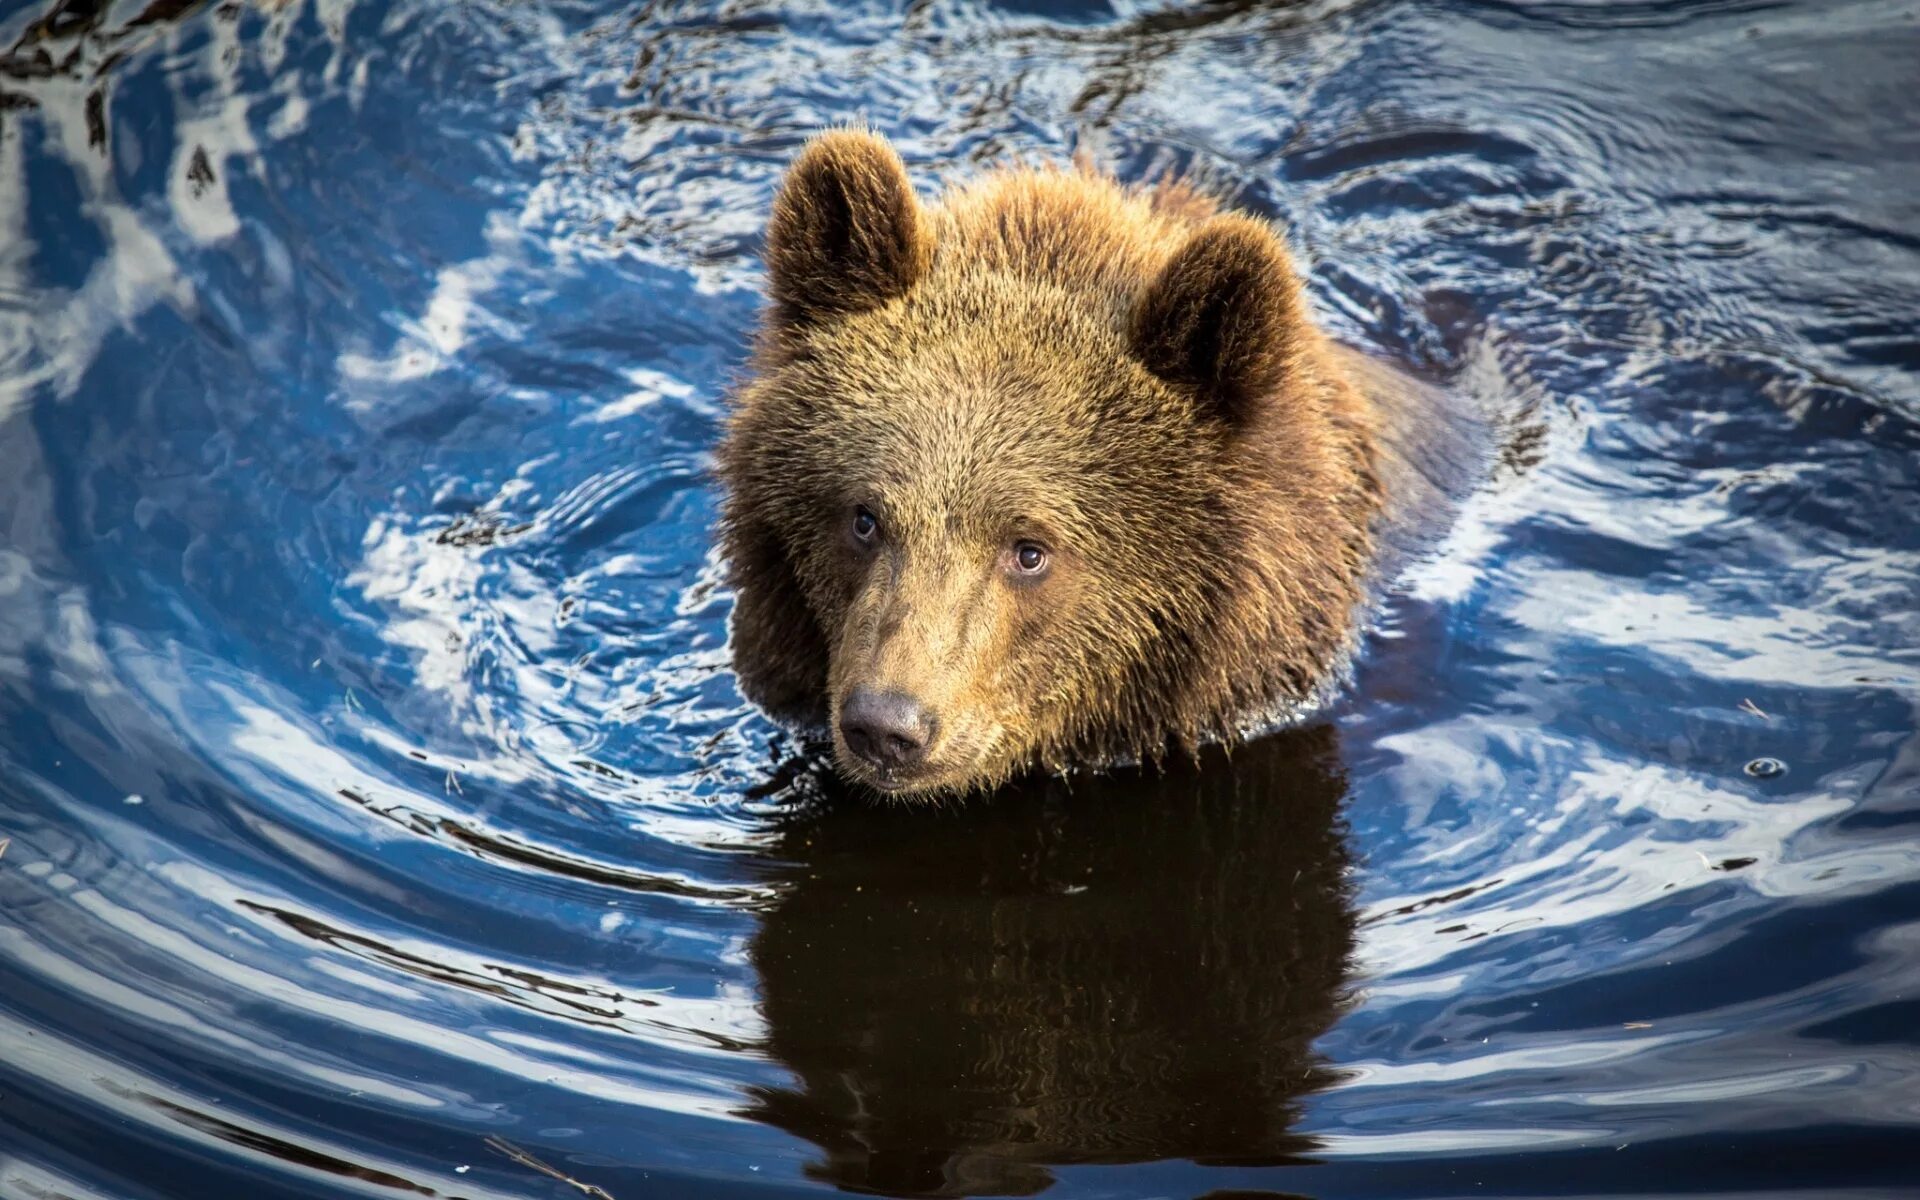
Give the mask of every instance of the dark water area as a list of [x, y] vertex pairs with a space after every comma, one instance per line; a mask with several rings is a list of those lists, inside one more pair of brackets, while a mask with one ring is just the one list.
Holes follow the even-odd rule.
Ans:
[[[1920, 5], [1722, 0], [1144, 5], [475, 2], [64, 0], [0, 17], [0, 1196], [93, 1198], [919, 1196], [923, 1197], [1920, 1196]], [[1335, 333], [1530, 422], [1444, 540], [1396, 584], [1341, 700], [1303, 727], [1167, 772], [1038, 780], [966, 807], [902, 812], [858, 804], [741, 699], [729, 669], [709, 458], [757, 308], [759, 231], [779, 170], [810, 131], [861, 116], [894, 137], [926, 188], [1007, 156], [1090, 148], [1129, 178], [1189, 169], [1288, 230]]]

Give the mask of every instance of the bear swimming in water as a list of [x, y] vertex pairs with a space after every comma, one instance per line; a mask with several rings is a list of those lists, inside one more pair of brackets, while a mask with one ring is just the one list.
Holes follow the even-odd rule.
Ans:
[[1266, 222], [1229, 212], [1180, 181], [1132, 189], [1088, 168], [1002, 168], [922, 203], [891, 145], [873, 133], [840, 129], [812, 140], [778, 191], [767, 236], [769, 308], [718, 457], [726, 497], [721, 539], [737, 599], [732, 632], [736, 670], [746, 695], [778, 716], [826, 723], [842, 773], [886, 794], [922, 796], [987, 788], [1030, 768], [1147, 759], [1237, 736], [1322, 698], [1350, 652], [1380, 549], [1380, 516], [1394, 477], [1382, 425], [1419, 385], [1325, 337], [1313, 322], [1283, 241]]

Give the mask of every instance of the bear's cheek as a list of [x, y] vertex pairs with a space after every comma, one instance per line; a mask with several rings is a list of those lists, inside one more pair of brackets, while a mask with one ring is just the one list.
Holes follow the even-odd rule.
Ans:
[[1084, 592], [1088, 581], [1064, 562], [1061, 569], [1038, 586], [1006, 588], [997, 637], [981, 648], [980, 668], [967, 706], [980, 714], [979, 724], [994, 728], [994, 756], [1028, 761], [1059, 740], [1073, 722], [1080, 697], [1099, 685], [1088, 677], [1099, 649], [1100, 634], [1087, 626], [1098, 621]]
[[837, 643], [864, 602], [870, 600], [880, 563], [874, 557], [850, 553], [837, 532], [803, 528], [787, 533], [788, 552], [807, 605], [830, 645]]

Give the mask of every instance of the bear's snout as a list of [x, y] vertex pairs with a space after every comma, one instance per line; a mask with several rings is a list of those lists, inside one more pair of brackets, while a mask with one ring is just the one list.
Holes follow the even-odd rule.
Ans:
[[840, 734], [849, 752], [876, 770], [887, 783], [911, 774], [925, 762], [937, 729], [937, 717], [915, 698], [898, 690], [880, 691], [865, 687], [854, 687], [840, 708]]

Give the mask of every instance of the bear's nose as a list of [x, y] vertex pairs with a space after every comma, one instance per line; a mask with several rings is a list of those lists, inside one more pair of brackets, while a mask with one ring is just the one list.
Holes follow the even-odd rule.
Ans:
[[913, 697], [898, 691], [877, 691], [857, 686], [842, 704], [840, 720], [841, 734], [849, 750], [864, 761], [885, 772], [913, 768], [925, 758], [936, 728], [935, 718]]

